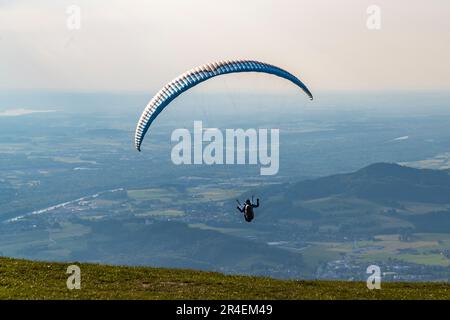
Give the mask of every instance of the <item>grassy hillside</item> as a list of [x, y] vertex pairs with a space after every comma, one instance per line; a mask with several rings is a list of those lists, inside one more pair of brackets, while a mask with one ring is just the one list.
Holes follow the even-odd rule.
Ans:
[[450, 299], [450, 284], [426, 283], [382, 283], [382, 289], [370, 291], [366, 287], [366, 283], [356, 282], [310, 281], [287, 281], [264, 278], [241, 276], [227, 276], [222, 274], [189, 270], [173, 269], [163, 269], [144, 267], [125, 267], [88, 264], [79, 264], [81, 271], [81, 290], [67, 290], [66, 285], [67, 276], [66, 269], [69, 264], [41, 262], [36, 262], [5, 258], [0, 258], [0, 299]]

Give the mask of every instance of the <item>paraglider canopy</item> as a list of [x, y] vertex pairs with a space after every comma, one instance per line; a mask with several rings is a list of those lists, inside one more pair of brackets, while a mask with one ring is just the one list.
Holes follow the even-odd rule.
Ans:
[[217, 76], [230, 73], [249, 72], [257, 72], [275, 75], [290, 81], [302, 89], [312, 101], [313, 96], [307, 87], [296, 77], [287, 71], [273, 65], [253, 60], [234, 60], [230, 61], [226, 60], [207, 64], [192, 69], [179, 76], [167, 84], [153, 97], [144, 110], [138, 122], [135, 133], [135, 145], [137, 150], [141, 152], [141, 145], [145, 135], [152, 123], [159, 114], [168, 104], [182, 93], [202, 82]]

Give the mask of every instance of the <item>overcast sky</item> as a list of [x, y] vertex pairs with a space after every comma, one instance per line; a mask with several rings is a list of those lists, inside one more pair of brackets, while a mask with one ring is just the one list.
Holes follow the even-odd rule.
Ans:
[[[179, 74], [197, 65], [221, 59], [248, 58], [262, 60], [287, 69], [297, 75], [315, 91], [322, 90], [354, 91], [365, 90], [450, 90], [450, 0], [378, 0], [374, 1], [358, 0], [219, 0], [92, 0], [50, 1], [0, 0], [0, 90], [19, 89], [51, 89], [77, 91], [154, 91]], [[373, 3], [381, 8], [381, 30], [369, 30], [366, 23], [369, 16], [366, 11]], [[69, 15], [66, 11], [70, 5], [77, 5], [81, 10], [80, 30], [71, 30], [66, 26]], [[282, 90], [281, 80], [270, 77], [261, 81], [255, 90], [273, 91]], [[237, 75], [227, 79], [227, 86], [237, 84], [252, 91], [253, 76]], [[222, 89], [225, 82], [218, 81], [208, 87], [213, 91]]]

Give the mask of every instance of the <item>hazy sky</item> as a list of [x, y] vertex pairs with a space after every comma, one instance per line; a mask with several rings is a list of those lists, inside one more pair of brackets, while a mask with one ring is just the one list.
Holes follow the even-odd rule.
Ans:
[[[124, 91], [156, 90], [177, 75], [197, 65], [220, 59], [247, 58], [259, 59], [286, 68], [304, 80], [314, 90], [450, 90], [450, 0], [444, 0], [339, 0], [226, 0], [141, 0], [92, 0], [50, 1], [0, 0], [0, 90], [17, 89], [38, 89]], [[285, 83], [271, 77], [256, 80], [255, 76], [236, 75], [226, 80], [209, 84], [205, 87], [213, 91], [236, 85], [251, 90], [254, 83], [258, 84], [254, 90], [275, 91], [284, 89]], [[381, 30], [369, 30], [366, 25], [369, 16], [366, 11], [373, 3], [381, 8]], [[67, 7], [77, 5], [81, 10], [80, 30], [70, 30], [67, 26]]]

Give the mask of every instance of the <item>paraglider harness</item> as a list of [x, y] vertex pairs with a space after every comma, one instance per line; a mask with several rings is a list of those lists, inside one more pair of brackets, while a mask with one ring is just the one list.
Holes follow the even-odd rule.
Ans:
[[242, 204], [238, 201], [240, 200], [236, 200], [239, 206], [236, 208], [242, 213], [244, 213], [244, 218], [246, 222], [250, 222], [254, 219], [254, 215], [253, 208], [255, 208], [259, 207], [259, 199], [258, 197], [257, 202], [258, 203], [254, 204], [253, 195], [251, 203], [244, 203], [243, 207], [241, 208]]

